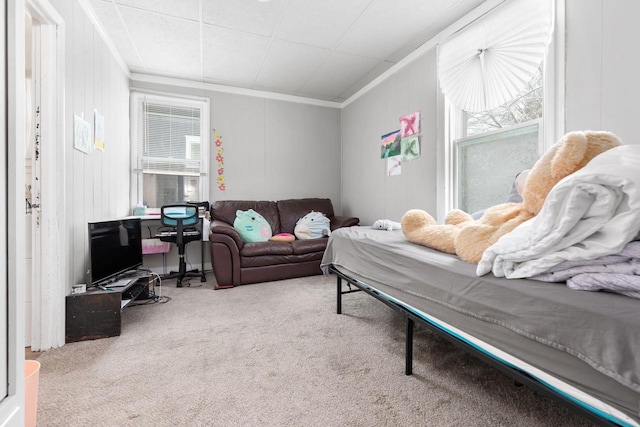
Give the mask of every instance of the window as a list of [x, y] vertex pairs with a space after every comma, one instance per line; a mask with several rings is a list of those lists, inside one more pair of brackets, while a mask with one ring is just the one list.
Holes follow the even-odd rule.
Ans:
[[504, 202], [517, 173], [532, 166], [538, 158], [542, 144], [543, 91], [542, 66], [524, 90], [503, 105], [491, 110], [472, 113], [453, 108], [452, 116], [461, 118], [461, 125], [454, 134], [452, 144], [455, 172], [455, 182], [453, 187], [456, 193], [455, 201], [458, 208], [470, 213]]
[[209, 105], [208, 100], [187, 99], [134, 92], [131, 98], [131, 107], [132, 187], [132, 202], [150, 207], [159, 207], [165, 204], [188, 201], [200, 201], [208, 199], [209, 119]]
[[470, 213], [504, 202], [517, 173], [532, 166], [544, 149], [543, 122], [551, 113], [544, 109], [552, 104], [544, 96], [548, 78], [545, 74], [545, 60], [550, 57], [548, 47], [552, 40], [555, 4], [552, 0], [531, 1], [523, 0], [513, 0], [504, 2], [452, 35], [439, 46], [438, 59], [438, 73], [440, 85], [445, 96], [445, 117], [444, 184], [441, 188], [444, 213], [455, 207]]

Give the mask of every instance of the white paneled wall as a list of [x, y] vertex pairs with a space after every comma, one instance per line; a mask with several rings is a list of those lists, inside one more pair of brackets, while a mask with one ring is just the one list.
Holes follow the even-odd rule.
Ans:
[[[66, 163], [65, 188], [60, 190], [60, 196], [65, 198], [65, 231], [68, 235], [68, 247], [64, 248], [68, 262], [68, 283], [62, 284], [68, 291], [73, 284], [85, 282], [88, 265], [88, 251], [87, 222], [119, 218], [130, 214], [129, 201], [129, 76], [119, 65], [84, 10], [80, 2], [76, 0], [50, 0], [64, 20], [66, 26], [65, 77], [65, 140], [64, 155]], [[73, 148], [73, 114], [83, 117], [92, 124], [92, 139], [93, 133], [94, 109], [105, 117], [105, 128], [106, 150], [102, 152], [94, 149], [88, 155]]]
[[640, 37], [640, 28], [637, 24], [637, 18], [640, 14], [640, 2], [620, 0], [566, 0], [567, 31], [566, 40], [566, 130], [608, 130], [618, 135], [625, 144], [639, 144], [640, 140], [637, 135], [637, 122], [640, 115], [640, 85], [638, 81], [640, 58], [637, 54], [636, 42]]
[[[344, 214], [360, 216], [361, 224], [371, 224], [378, 219], [388, 219], [399, 221], [407, 209], [418, 208], [435, 213], [436, 205], [436, 155], [438, 122], [436, 109], [437, 97], [435, 48], [421, 58], [395, 74], [342, 110], [342, 202]], [[380, 140], [382, 135], [400, 129], [399, 117], [412, 113], [417, 110], [421, 111], [420, 159], [403, 163], [401, 176], [386, 176], [386, 160], [380, 158]]]

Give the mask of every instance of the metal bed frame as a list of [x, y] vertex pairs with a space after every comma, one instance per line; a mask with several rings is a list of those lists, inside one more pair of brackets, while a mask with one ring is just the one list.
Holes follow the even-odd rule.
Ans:
[[[468, 342], [453, 335], [437, 324], [430, 321], [412, 310], [412, 308], [386, 298], [382, 293], [373, 287], [363, 282], [348, 276], [331, 265], [328, 270], [337, 276], [337, 314], [342, 314], [342, 295], [357, 292], [364, 292], [400, 313], [405, 318], [405, 375], [412, 375], [413, 357], [413, 336], [415, 324], [419, 325], [451, 342], [458, 347], [470, 353], [514, 379], [516, 385], [525, 385], [531, 389], [541, 393], [566, 406], [590, 420], [602, 426], [618, 426], [623, 425], [609, 418], [604, 413], [600, 413], [597, 409], [588, 407], [573, 398], [545, 385], [527, 373], [498, 359]], [[347, 284], [349, 290], [343, 290], [343, 279]]]

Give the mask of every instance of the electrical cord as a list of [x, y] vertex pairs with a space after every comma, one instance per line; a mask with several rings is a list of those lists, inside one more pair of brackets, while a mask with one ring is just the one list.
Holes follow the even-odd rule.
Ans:
[[[162, 280], [159, 274], [148, 269], [139, 268], [135, 271], [141, 272], [152, 277], [152, 288], [148, 290], [149, 298], [141, 302], [134, 301], [129, 305], [132, 306], [145, 305], [157, 303], [166, 303], [170, 301], [172, 297], [166, 296], [161, 295], [162, 290], [161, 285]], [[159, 288], [159, 292], [157, 295], [155, 287]]]

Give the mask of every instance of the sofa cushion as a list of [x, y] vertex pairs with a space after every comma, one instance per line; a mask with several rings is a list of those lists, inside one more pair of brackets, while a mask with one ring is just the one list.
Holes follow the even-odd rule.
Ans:
[[[277, 202], [277, 208], [279, 212], [281, 228], [279, 232], [294, 233], [294, 229], [297, 221], [311, 211], [322, 212], [329, 219], [334, 216], [333, 206], [331, 200], [327, 198], [308, 198], [304, 199], [293, 199], [281, 200]], [[274, 234], [277, 232], [274, 229]]]
[[[313, 252], [305, 254], [297, 255], [272, 256], [241, 257], [240, 264], [242, 268], [267, 267], [277, 265], [287, 264], [291, 265], [291, 268], [295, 268], [295, 264], [303, 263], [312, 261], [316, 261], [320, 262], [323, 256], [323, 252]], [[320, 270], [319, 263], [318, 265], [318, 270]]]
[[326, 248], [328, 240], [327, 238], [317, 238], [319, 239], [297, 240], [291, 243], [293, 253], [297, 255], [311, 253], [315, 252], [319, 252], [323, 253]]
[[212, 219], [223, 221], [233, 226], [237, 210], [247, 210], [252, 209], [260, 214], [266, 219], [270, 226], [273, 234], [277, 234], [281, 232], [281, 227], [277, 205], [275, 201], [246, 201], [228, 200], [224, 201], [215, 201], [211, 207]]
[[249, 243], [245, 243], [240, 252], [240, 257], [250, 257], [274, 255], [278, 256], [294, 254], [293, 249], [290, 242], [267, 241], [269, 242]]

